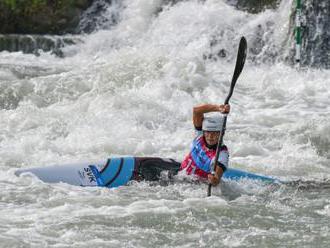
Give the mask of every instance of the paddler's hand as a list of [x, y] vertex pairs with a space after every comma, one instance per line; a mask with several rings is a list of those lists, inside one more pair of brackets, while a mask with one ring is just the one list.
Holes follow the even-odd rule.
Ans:
[[228, 104], [224, 105], [219, 105], [219, 112], [220, 112], [224, 114], [228, 114], [230, 111], [230, 105]]
[[208, 181], [211, 185], [212, 183], [212, 186], [216, 186], [220, 183], [220, 179], [219, 179], [218, 175], [214, 174], [215, 175], [209, 174], [208, 177]]

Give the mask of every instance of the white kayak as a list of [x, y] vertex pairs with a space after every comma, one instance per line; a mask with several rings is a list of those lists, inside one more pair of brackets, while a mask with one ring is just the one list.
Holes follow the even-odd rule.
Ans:
[[[172, 159], [140, 157], [115, 157], [95, 162], [77, 163], [73, 164], [57, 165], [41, 167], [37, 167], [18, 170], [14, 173], [18, 176], [24, 173], [31, 173], [38, 177], [41, 180], [48, 183], [55, 183], [64, 182], [72, 185], [83, 186], [117, 187], [125, 185], [131, 180], [145, 179], [148, 180], [155, 180], [159, 179], [159, 174], [160, 170], [168, 170], [175, 174], [178, 170], [180, 163], [179, 163]], [[228, 168], [223, 175], [222, 180], [239, 180], [243, 179], [256, 180], [268, 183], [280, 183], [278, 179], [271, 177], [252, 173], [237, 169]]]

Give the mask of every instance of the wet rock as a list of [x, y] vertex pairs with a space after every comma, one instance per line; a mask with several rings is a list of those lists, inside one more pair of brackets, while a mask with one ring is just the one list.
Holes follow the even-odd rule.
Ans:
[[77, 25], [76, 33], [91, 33], [97, 30], [104, 29], [110, 29], [113, 25], [117, 24], [119, 17], [119, 13], [118, 9], [122, 8], [121, 1], [115, 0], [95, 0], [91, 5], [86, 11], [84, 11], [80, 19], [78, 27]]
[[35, 35], [0, 35], [0, 51], [4, 51], [13, 52], [21, 51], [24, 53], [32, 53], [39, 56], [39, 51], [41, 50], [45, 52], [50, 52], [58, 56], [62, 57], [63, 53], [61, 49], [65, 46], [79, 43], [80, 41], [79, 37], [69, 36], [70, 37], [62, 36]]
[[276, 9], [280, 3], [282, 1], [280, 0], [227, 0], [227, 4], [228, 3], [237, 7], [238, 9], [252, 13], [258, 13], [263, 11], [266, 9]]
[[330, 1], [326, 0], [307, 0], [303, 2], [303, 17], [302, 38], [302, 42], [301, 61], [302, 65], [304, 65], [323, 68], [330, 69], [330, 31], [329, 27], [330, 23]]

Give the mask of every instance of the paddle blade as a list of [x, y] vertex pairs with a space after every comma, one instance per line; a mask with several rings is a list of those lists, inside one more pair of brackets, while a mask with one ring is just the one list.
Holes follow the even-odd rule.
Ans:
[[232, 79], [230, 90], [228, 95], [225, 101], [225, 104], [228, 104], [229, 101], [233, 93], [233, 92], [236, 82], [242, 71], [245, 63], [247, 51], [247, 42], [244, 36], [243, 36], [240, 41], [238, 50], [235, 68], [234, 73]]

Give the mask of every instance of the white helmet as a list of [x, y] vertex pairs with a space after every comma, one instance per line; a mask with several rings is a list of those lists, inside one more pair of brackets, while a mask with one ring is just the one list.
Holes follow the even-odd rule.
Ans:
[[223, 122], [223, 118], [220, 116], [216, 116], [212, 117], [205, 117], [202, 124], [202, 130], [205, 131], [220, 131], [222, 130]]

